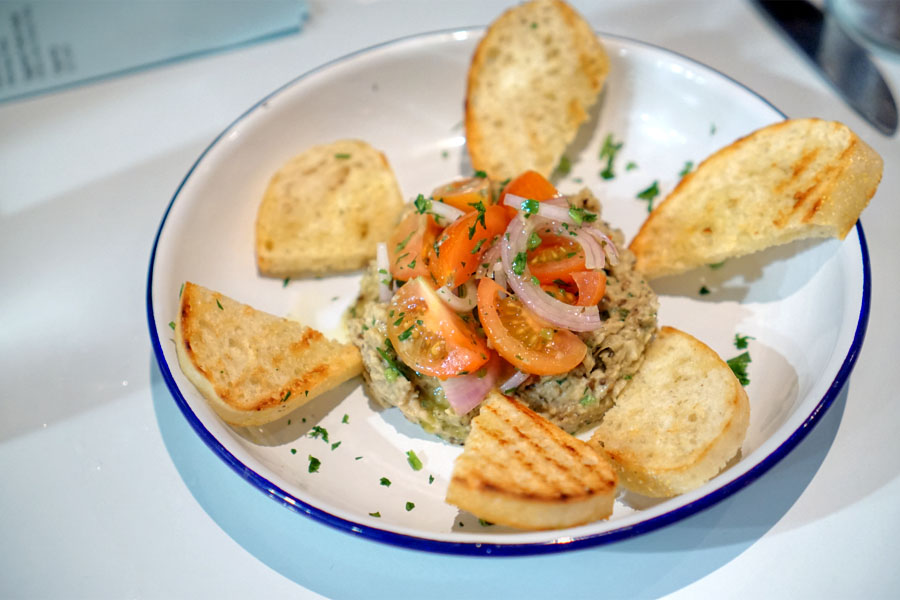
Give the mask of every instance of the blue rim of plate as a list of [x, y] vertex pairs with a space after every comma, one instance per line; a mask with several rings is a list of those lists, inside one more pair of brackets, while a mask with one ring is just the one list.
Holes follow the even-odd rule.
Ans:
[[[436, 31], [406, 36], [368, 47], [332, 60], [302, 74], [265, 96], [237, 118], [212, 140], [193, 164], [176, 190], [164, 213], [152, 247], [147, 280], [146, 307], [150, 335], [155, 357], [167, 386], [188, 422], [201, 439], [220, 459], [259, 491], [292, 510], [337, 529], [375, 541], [406, 548], [446, 554], [488, 556], [523, 556], [568, 551], [610, 543], [650, 532], [699, 512], [723, 500], [754, 481], [774, 466], [800, 443], [818, 422], [844, 387], [862, 348], [869, 319], [871, 296], [871, 273], [868, 249], [861, 222], [856, 223], [863, 269], [863, 284], [860, 313], [850, 348], [828, 390], [810, 414], [792, 434], [768, 456], [738, 478], [694, 501], [648, 520], [607, 531], [575, 538], [567, 537], [538, 542], [505, 544], [478, 542], [453, 542], [398, 533], [364, 525], [338, 517], [297, 498], [243, 464], [216, 439], [193, 412], [175, 381], [162, 350], [153, 304], [153, 274], [158, 244], [169, 214], [183, 187], [204, 158], [226, 134], [260, 106], [287, 88], [316, 73], [375, 50], [419, 39], [458, 33], [474, 34], [484, 30], [480, 27]], [[620, 36], [597, 32], [602, 39], [613, 39], [664, 52], [707, 70], [731, 82], [768, 105], [783, 118], [787, 118], [785, 114], [760, 95], [733, 78], [691, 58], [656, 45]]]

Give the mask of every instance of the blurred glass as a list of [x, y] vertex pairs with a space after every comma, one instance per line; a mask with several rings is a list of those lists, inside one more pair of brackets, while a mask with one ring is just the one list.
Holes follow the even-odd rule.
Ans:
[[900, 52], [900, 0], [828, 0], [827, 5], [832, 14], [849, 30], [878, 45], [896, 52]]

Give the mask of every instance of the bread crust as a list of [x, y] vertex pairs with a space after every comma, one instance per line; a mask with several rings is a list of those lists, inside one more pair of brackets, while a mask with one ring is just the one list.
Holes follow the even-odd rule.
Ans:
[[341, 344], [327, 339], [319, 332], [295, 322], [262, 312], [191, 282], [186, 282], [181, 292], [178, 318], [175, 322], [175, 342], [179, 365], [186, 376], [223, 420], [235, 426], [259, 426], [274, 421], [361, 372], [362, 365], [358, 350], [350, 344]]
[[847, 127], [840, 123], [810, 118], [787, 120], [762, 128], [721, 149], [702, 162], [695, 171], [685, 176], [667, 197], [648, 217], [629, 246], [637, 258], [637, 268], [651, 278], [674, 274], [804, 238], [831, 237], [842, 239], [847, 235], [874, 194], [882, 177], [883, 162], [880, 156]]
[[739, 452], [749, 426], [750, 406], [747, 394], [728, 366], [712, 349], [688, 334], [670, 327], [663, 327], [648, 348], [643, 365], [591, 437], [590, 444], [607, 457], [615, 467], [624, 488], [647, 496], [666, 497], [682, 494], [698, 487], [716, 475]]
[[493, 22], [476, 48], [468, 74], [465, 107], [465, 122], [468, 152], [474, 169], [486, 172], [493, 179], [501, 181], [532, 168], [549, 178], [598, 97], [609, 70], [609, 59], [602, 44], [589, 24], [570, 6], [560, 0], [534, 0], [509, 9]]

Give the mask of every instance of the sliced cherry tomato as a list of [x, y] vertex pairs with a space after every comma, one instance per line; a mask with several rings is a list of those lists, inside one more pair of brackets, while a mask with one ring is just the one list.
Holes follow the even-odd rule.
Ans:
[[577, 287], [578, 293], [577, 306], [586, 306], [597, 305], [603, 297], [605, 293], [607, 280], [606, 275], [603, 271], [577, 271], [570, 274]]
[[405, 281], [423, 275], [427, 275], [429, 271], [429, 262], [433, 244], [440, 230], [434, 218], [430, 215], [413, 212], [400, 222], [394, 230], [387, 243], [390, 274], [394, 279]]
[[432, 198], [436, 201], [440, 201], [466, 212], [476, 211], [475, 205], [480, 202], [485, 206], [490, 205], [491, 191], [491, 184], [489, 179], [485, 177], [473, 177], [454, 181], [437, 188], [432, 192]]
[[471, 278], [477, 269], [484, 253], [490, 246], [494, 239], [505, 231], [516, 211], [510, 207], [491, 205], [482, 212], [478, 211], [467, 214], [448, 226], [439, 237], [430, 265], [431, 274], [438, 287], [446, 285], [453, 287], [461, 285]]
[[578, 336], [567, 330], [555, 328], [527, 309], [521, 301], [513, 295], [506, 295], [502, 288], [489, 278], [482, 278], [478, 287], [478, 309], [481, 323], [494, 349], [505, 359], [524, 372], [539, 375], [554, 375], [568, 372], [582, 362], [587, 352], [586, 346]]
[[504, 189], [500, 201], [501, 205], [502, 204], [506, 194], [510, 194], [537, 201], [541, 201], [548, 200], [558, 195], [558, 191], [552, 183], [540, 174], [532, 170], [524, 172], [508, 183]]
[[549, 283], [560, 281], [567, 283], [574, 283], [572, 276], [573, 272], [585, 270], [585, 257], [584, 252], [580, 245], [571, 237], [548, 234], [542, 234], [540, 245], [527, 253], [527, 263], [532, 275], [536, 277], [541, 283]]
[[415, 371], [443, 379], [465, 372], [473, 372], [485, 364], [490, 356], [485, 340], [477, 335], [473, 322], [467, 322], [444, 303], [423, 277], [417, 277], [404, 285], [395, 293], [391, 301], [387, 327], [389, 337], [399, 358]]

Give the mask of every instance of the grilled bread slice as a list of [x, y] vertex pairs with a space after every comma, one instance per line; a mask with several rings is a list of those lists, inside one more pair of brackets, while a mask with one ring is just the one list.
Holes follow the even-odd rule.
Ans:
[[473, 422], [462, 453], [456, 460], [446, 498], [447, 502], [490, 522], [522, 529], [537, 530], [569, 527], [608, 517], [612, 511], [616, 487], [616, 476], [611, 466], [599, 453], [515, 400], [493, 391], [485, 400]]
[[843, 124], [815, 119], [798, 119], [783, 121], [756, 131], [711, 155], [692, 173], [686, 176], [664, 201], [651, 213], [630, 245], [637, 258], [637, 266], [648, 278], [674, 274], [798, 239], [833, 236], [843, 239], [854, 225], [874, 194], [882, 176], [883, 162], [879, 155]]
[[713, 477], [739, 452], [748, 428], [750, 411], [747, 395], [728, 365], [710, 348], [690, 335], [670, 327], [663, 327], [649, 346], [642, 366], [627, 385], [590, 439], [590, 443], [613, 463], [624, 488], [652, 497], [668, 497], [695, 489]]
[[609, 60], [602, 44], [589, 24], [567, 4], [559, 0], [534, 0], [509, 9], [493, 22], [476, 49], [468, 73], [465, 119], [468, 152], [474, 169], [486, 172], [491, 178], [500, 181], [531, 169], [549, 177], [597, 99], [609, 70]]
[[341, 344], [327, 339], [318, 331], [255, 309], [191, 282], [186, 282], [182, 290], [179, 315], [175, 322], [175, 342], [180, 368], [222, 419], [235, 426], [256, 426], [271, 422], [360, 373], [362, 367], [359, 351], [352, 344]]
[[281, 278], [302, 276], [317, 273], [354, 270], [365, 266], [375, 255], [376, 244], [388, 238], [402, 211], [404, 202], [394, 174], [385, 156], [366, 142], [357, 140], [340, 140], [330, 143], [312, 147], [288, 161], [271, 178], [258, 210], [256, 226], [256, 251], [258, 267], [263, 275]]

